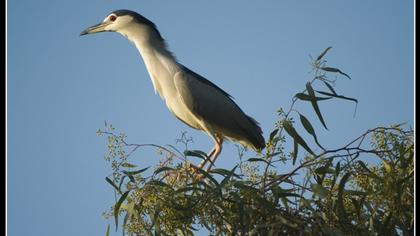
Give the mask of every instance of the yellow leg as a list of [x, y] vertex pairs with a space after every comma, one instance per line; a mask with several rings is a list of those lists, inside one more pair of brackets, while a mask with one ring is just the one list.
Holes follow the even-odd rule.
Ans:
[[196, 167], [201, 168], [202, 168], [207, 162], [213, 154], [215, 152], [216, 146], [215, 147], [214, 146], [212, 150], [211, 148], [211, 150], [207, 155], [206, 160], [205, 158], [202, 162], [201, 160], [200, 164]]
[[212, 149], [214, 150], [212, 154], [214, 154], [209, 157], [210, 161], [210, 163], [207, 169], [206, 170], [207, 172], [211, 169], [214, 164], [214, 163], [221, 152], [222, 151], [222, 147], [223, 139], [219, 138], [216, 138], [215, 141], [215, 147]]

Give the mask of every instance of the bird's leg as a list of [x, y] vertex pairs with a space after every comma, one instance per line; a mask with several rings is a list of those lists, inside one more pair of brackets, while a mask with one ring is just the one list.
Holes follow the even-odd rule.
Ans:
[[215, 148], [217, 147], [213, 147], [213, 150], [212, 148], [208, 154], [207, 153], [206, 159], [205, 159], [202, 161], [200, 163], [197, 167], [199, 168], [203, 168], [204, 166], [213, 154], [215, 152]]
[[209, 158], [210, 158], [210, 163], [207, 169], [206, 170], [207, 172], [211, 169], [214, 164], [215, 161], [221, 152], [222, 151], [222, 147], [223, 139], [219, 138], [216, 138], [215, 141], [215, 147], [213, 148], [214, 152], [212, 154]]

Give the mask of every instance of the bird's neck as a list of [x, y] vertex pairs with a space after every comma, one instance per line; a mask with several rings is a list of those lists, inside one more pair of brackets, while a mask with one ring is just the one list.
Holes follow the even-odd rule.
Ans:
[[165, 99], [165, 91], [162, 89], [165, 87], [165, 83], [172, 83], [173, 77], [177, 71], [179, 71], [180, 66], [173, 55], [168, 49], [166, 43], [157, 31], [158, 30], [144, 27], [137, 27], [120, 33], [122, 34], [135, 44], [136, 47], [139, 51], [142, 57], [153, 84], [155, 91], [159, 92], [161, 97]]

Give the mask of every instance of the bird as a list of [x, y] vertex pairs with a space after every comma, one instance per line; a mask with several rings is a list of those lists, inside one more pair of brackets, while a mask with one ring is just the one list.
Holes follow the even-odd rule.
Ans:
[[114, 11], [107, 15], [103, 21], [82, 31], [79, 36], [103, 32], [117, 32], [132, 42], [140, 53], [152, 82], [155, 92], [159, 94], [172, 114], [181, 121], [192, 128], [205, 132], [214, 141], [214, 146], [206, 155], [197, 167], [203, 169], [206, 164], [210, 163], [206, 170], [207, 172], [211, 169], [222, 150], [222, 145], [225, 140], [236, 142], [247, 148], [257, 151], [262, 151], [266, 147], [262, 130], [257, 121], [243, 112], [241, 108], [234, 102], [232, 96], [213, 83], [202, 76], [179, 63], [174, 54], [170, 51], [167, 43], [153, 22], [135, 11], [121, 9]]

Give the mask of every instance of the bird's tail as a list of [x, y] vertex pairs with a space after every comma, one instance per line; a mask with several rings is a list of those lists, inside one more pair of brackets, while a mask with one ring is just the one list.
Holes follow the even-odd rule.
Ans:
[[259, 125], [259, 124], [256, 120], [249, 116], [247, 116], [249, 120], [252, 125], [246, 131], [247, 136], [249, 140], [252, 145], [252, 148], [257, 151], [260, 150], [264, 149], [266, 145], [265, 144], [265, 140], [263, 136], [261, 135], [263, 134], [262, 130]]

